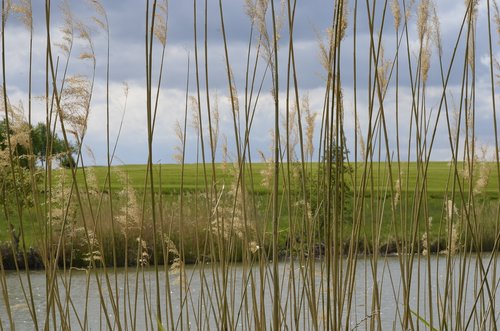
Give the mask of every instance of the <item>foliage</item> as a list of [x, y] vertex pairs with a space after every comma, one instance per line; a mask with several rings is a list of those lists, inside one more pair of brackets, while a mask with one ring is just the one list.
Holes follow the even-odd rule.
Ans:
[[[307, 187], [310, 200], [312, 215], [317, 217], [319, 221], [319, 233], [322, 234], [325, 228], [327, 219], [337, 219], [341, 218], [342, 222], [350, 222], [352, 218], [352, 189], [347, 178], [352, 174], [352, 167], [346, 161], [348, 150], [339, 146], [335, 146], [334, 150], [331, 154], [331, 161], [327, 162], [328, 155], [330, 154], [327, 149], [324, 154], [323, 161], [319, 165], [317, 174], [313, 177], [308, 179], [310, 183]], [[330, 218], [327, 213], [327, 206], [330, 205]], [[330, 189], [330, 202], [328, 203], [327, 198]], [[340, 164], [340, 169], [336, 170]]]
[[[29, 170], [18, 165], [11, 166], [2, 162], [0, 174], [0, 204], [5, 208], [4, 213], [12, 213], [18, 201], [22, 207], [29, 207], [33, 206], [32, 182], [31, 181]], [[0, 158], [4, 158], [5, 151], [0, 151], [2, 155]], [[35, 180], [39, 177], [35, 175]]]
[[[66, 145], [63, 139], [61, 139], [54, 131], [51, 135], [52, 130], [47, 130], [46, 123], [40, 122], [29, 129], [29, 140], [30, 144], [25, 144], [17, 142], [11, 142], [14, 146], [15, 144], [14, 153], [19, 158], [21, 167], [28, 168], [29, 164], [29, 156], [33, 155], [43, 168], [48, 156], [51, 156], [58, 160], [60, 167], [69, 168], [76, 165], [73, 155], [76, 151], [76, 146], [70, 143], [69, 149], [70, 153], [67, 152]], [[4, 151], [7, 147], [7, 130], [6, 119], [3, 119], [0, 123], [0, 149]], [[10, 136], [17, 134], [15, 127], [14, 129], [10, 125]], [[28, 124], [24, 122], [21, 126], [23, 128], [29, 128]], [[32, 151], [30, 154], [30, 147]]]
[[[27, 159], [24, 153], [27, 150], [28, 142], [25, 126], [16, 125], [16, 133], [11, 128], [11, 144], [16, 146], [11, 153], [7, 147], [7, 129], [6, 120], [0, 122], [0, 203], [4, 208], [4, 214], [11, 213], [18, 203], [22, 207], [27, 207], [32, 206], [33, 202], [32, 191], [32, 184], [29, 170], [27, 168]], [[37, 178], [36, 173], [34, 177]]]

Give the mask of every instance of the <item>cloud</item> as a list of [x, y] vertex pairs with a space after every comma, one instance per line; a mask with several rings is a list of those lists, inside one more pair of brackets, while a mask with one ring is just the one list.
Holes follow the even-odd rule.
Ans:
[[[118, 133], [124, 108], [123, 82], [127, 82], [130, 87], [121, 135], [117, 149], [117, 157], [127, 163], [144, 163], [147, 159], [147, 149], [145, 43], [144, 36], [145, 22], [144, 3], [133, 0], [105, 3], [110, 23], [110, 133], [113, 142]], [[194, 52], [193, 1], [173, 1], [169, 5], [168, 37], [154, 141], [154, 161], [173, 162], [174, 147], [178, 144], [174, 129], [175, 124], [184, 120], [186, 79], [189, 79], [189, 95], [196, 95], [196, 82]], [[374, 41], [381, 32], [386, 59], [392, 61], [398, 53], [398, 132], [396, 132], [396, 71], [393, 72], [383, 106], [388, 131], [389, 153], [381, 158], [392, 157], [396, 150], [396, 135], [400, 140], [400, 153], [405, 156], [408, 150], [414, 151], [416, 122], [412, 115], [412, 104], [421, 106], [422, 100], [413, 100], [412, 88], [417, 78], [419, 43], [416, 37], [415, 18], [414, 14], [409, 24], [409, 44], [403, 41], [397, 54], [395, 32], [391, 22], [385, 21], [384, 30], [374, 33]], [[370, 122], [369, 113], [370, 98], [369, 85], [373, 88], [374, 66], [369, 61], [372, 55], [370, 45], [371, 38], [365, 5], [359, 5], [356, 26], [356, 45], [354, 45], [354, 7], [349, 10], [350, 19], [346, 36], [342, 43], [340, 69], [344, 102], [344, 127], [349, 150], [354, 151], [355, 123], [352, 109], [356, 106], [362, 131], [366, 136]], [[300, 96], [309, 95], [311, 109], [319, 114], [323, 111], [326, 93], [325, 72], [319, 61], [317, 35], [322, 34], [332, 25], [333, 3], [322, 0], [297, 2], [294, 33], [294, 56], [297, 82]], [[229, 88], [218, 6], [210, 5], [208, 9], [208, 87], [205, 80], [204, 27], [204, 2], [197, 0], [198, 30], [198, 66], [205, 141], [208, 142], [206, 89], [209, 91], [212, 107], [217, 94], [221, 117], [220, 133], [227, 136], [229, 146], [234, 151], [235, 140], [232, 113], [228, 97]], [[227, 37], [228, 56], [238, 92], [241, 109], [240, 126], [244, 127], [244, 105], [250, 98], [250, 86], [246, 86], [247, 62], [250, 69], [248, 77], [252, 78], [258, 39], [256, 31], [250, 41], [250, 21], [245, 14], [243, 1], [224, 1], [223, 6]], [[449, 114], [454, 111], [451, 95], [457, 108], [464, 99], [461, 87], [466, 39], [464, 31], [459, 39], [460, 24], [465, 12], [464, 3], [452, 0], [436, 1], [444, 45], [443, 72], [447, 74], [455, 44], [458, 38], [457, 55], [451, 68], [447, 91], [447, 102]], [[99, 164], [106, 163], [106, 67], [107, 35], [93, 26], [92, 35], [96, 53], [96, 76], [86, 144], [92, 148]], [[489, 83], [489, 63], [487, 38], [478, 38], [487, 34], [486, 6], [484, 2], [479, 5], [476, 46], [477, 62], [475, 95], [476, 133], [479, 140], [492, 146], [492, 98]], [[12, 17], [7, 25], [7, 87], [11, 102], [27, 104], [28, 60], [29, 33]], [[272, 141], [269, 133], [274, 126], [274, 102], [270, 92], [272, 88], [272, 74], [261, 56], [257, 62], [251, 108], [256, 100], [256, 94], [262, 81], [262, 90], [256, 105], [250, 138], [251, 152], [259, 150], [267, 152]], [[46, 46], [43, 5], [35, 1], [34, 8], [35, 25], [33, 63], [33, 94], [39, 96], [45, 94], [45, 62]], [[433, 130], [442, 94], [442, 81], [437, 52], [432, 44], [431, 68], [427, 85], [425, 105], [427, 117], [421, 120], [431, 123], [429, 130]], [[293, 96], [293, 78], [287, 88], [288, 62], [289, 62], [287, 20], [286, 15], [280, 41], [279, 64], [280, 86], [280, 112], [285, 113], [285, 92], [288, 87]], [[450, 157], [444, 104], [442, 106], [432, 158], [442, 160]], [[92, 78], [92, 69], [88, 62], [76, 59], [85, 45], [76, 38], [67, 74], [82, 74]], [[84, 2], [71, 2], [76, 19], [90, 24], [93, 13]], [[56, 5], [52, 7], [52, 32], [53, 44], [61, 39], [62, 16]], [[187, 147], [188, 163], [196, 160], [197, 139], [194, 130], [188, 125]], [[46, 111], [44, 102], [36, 101], [33, 105], [33, 121], [44, 121]], [[160, 47], [154, 47], [154, 80], [159, 78]], [[54, 48], [55, 57], [59, 56], [58, 78], [62, 77], [66, 58]], [[374, 98], [371, 121], [374, 125], [379, 108], [379, 101]], [[382, 3], [378, 3], [375, 24], [381, 28]], [[321, 116], [316, 116], [316, 144], [318, 144]], [[251, 43], [251, 59], [247, 59], [249, 40]], [[192, 111], [189, 105], [187, 121], [191, 121]], [[500, 56], [498, 50], [494, 48], [495, 58]], [[191, 64], [188, 78], [188, 56]], [[354, 78], [354, 63], [357, 71]]]

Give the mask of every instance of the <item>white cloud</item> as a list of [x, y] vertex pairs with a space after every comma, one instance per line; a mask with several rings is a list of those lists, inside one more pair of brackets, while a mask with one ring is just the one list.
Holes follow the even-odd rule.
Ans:
[[[485, 53], [481, 55], [479, 59], [480, 63], [487, 68], [491, 67], [490, 66], [490, 58], [489, 53]], [[493, 58], [494, 60], [498, 61], [499, 58], [500, 60], [500, 52], [498, 52], [494, 54]], [[493, 66], [495, 66], [495, 61], [493, 62]]]
[[[144, 163], [147, 159], [146, 97], [142, 16], [139, 21], [132, 21], [136, 11], [125, 6], [140, 6], [131, 1], [120, 9], [121, 15], [110, 15], [111, 37], [110, 133], [113, 142], [118, 133], [124, 104], [122, 81], [127, 81], [130, 86], [127, 108], [117, 152], [118, 157], [128, 163]], [[164, 73], [155, 132], [154, 161], [173, 162], [174, 147], [177, 143], [174, 130], [175, 122], [184, 120], [187, 52], [191, 55], [190, 94], [195, 94], [194, 55], [190, 12], [185, 9], [186, 4], [172, 3], [170, 7], [171, 25], [167, 47]], [[318, 59], [318, 47], [311, 21], [322, 28], [330, 25], [330, 21], [318, 21], [326, 18], [319, 4], [307, 7], [306, 19], [297, 11], [297, 20], [302, 20], [300, 39], [296, 39], [295, 50], [297, 75], [301, 97], [308, 92], [312, 110], [319, 114], [323, 111], [325, 96], [324, 83], [320, 75], [323, 71]], [[218, 17], [212, 15], [209, 19], [209, 87], [212, 100], [218, 93], [221, 116], [221, 133], [226, 135], [234, 152], [234, 133], [232, 115], [227, 95], [228, 89], [224, 50], [220, 33]], [[94, 150], [98, 163], [103, 164], [106, 158], [105, 46], [107, 41], [102, 33], [93, 31], [97, 57], [97, 73], [86, 143]], [[7, 84], [11, 102], [16, 103], [20, 100], [27, 104], [27, 72], [29, 35], [25, 29], [9, 22], [7, 44]], [[412, 117], [412, 96], [404, 41], [400, 50], [400, 68], [398, 105], [399, 131], [402, 155], [415, 147], [415, 121]], [[356, 63], [358, 67], [357, 106], [361, 127], [366, 139], [369, 124], [368, 107], [369, 37], [365, 15], [359, 14]], [[271, 88], [271, 73], [267, 72], [257, 107], [251, 133], [252, 154], [257, 150], [268, 151], [271, 140], [269, 132], [274, 126], [273, 99], [269, 92]], [[355, 127], [353, 113], [354, 106], [352, 36], [348, 34], [342, 46], [342, 73], [344, 101], [344, 125], [349, 149], [353, 151]], [[248, 27], [246, 22], [229, 27], [229, 56], [239, 94], [241, 112], [244, 104]], [[462, 0], [436, 1], [445, 46], [444, 65], [447, 71], [447, 57], [451, 54], [465, 10]], [[492, 145], [492, 104], [488, 80], [483, 72], [478, 72], [476, 92], [476, 122], [478, 138], [488, 144]], [[45, 92], [45, 32], [41, 24], [36, 30], [34, 41], [34, 89], [37, 96]], [[424, 119], [434, 125], [442, 92], [439, 70], [431, 66], [431, 76], [428, 83], [426, 105], [428, 117]], [[396, 101], [394, 88], [391, 84], [383, 103], [391, 155], [396, 149]], [[436, 133], [436, 142], [432, 156], [436, 159], [449, 159], [448, 136], [443, 107]], [[280, 111], [285, 112], [285, 87], [288, 57], [285, 29], [280, 52]], [[202, 31], [200, 26], [199, 57], [203, 120], [206, 129], [205, 76]], [[392, 60], [395, 52], [394, 37], [391, 24], [384, 33], [385, 57]], [[420, 46], [415, 39], [415, 16], [410, 23], [410, 46], [412, 69], [416, 69], [416, 61], [412, 54], [417, 54]], [[69, 72], [92, 75], [88, 66], [72, 57]], [[196, 144], [193, 128], [188, 127], [188, 161], [194, 161]], [[33, 121], [42, 121], [45, 117], [45, 104], [37, 100], [33, 105]], [[461, 83], [452, 76], [446, 95], [453, 94], [459, 105]], [[485, 30], [485, 4], [481, 2], [478, 13], [478, 36]], [[478, 37], [479, 63], [489, 65], [487, 53]], [[264, 73], [265, 63], [260, 61], [256, 81], [256, 90]], [[154, 78], [158, 77], [159, 49], [155, 50]], [[226, 16], [236, 15], [237, 2], [227, 7]], [[316, 117], [316, 145], [318, 144], [321, 115]], [[61, 40], [61, 34], [55, 26], [52, 32], [54, 41]], [[379, 106], [375, 98], [372, 121], [375, 121]], [[74, 13], [81, 18], [89, 16], [89, 11]], [[456, 63], [463, 61], [464, 55], [460, 48]], [[64, 60], [60, 57], [59, 76], [62, 71]], [[457, 63], [452, 74], [460, 75]], [[118, 5], [109, 4], [109, 11], [115, 10]], [[239, 23], [233, 16], [228, 22]], [[448, 98], [450, 112], [452, 103]], [[495, 51], [496, 57], [500, 57], [500, 53]], [[76, 48], [74, 58], [79, 54]], [[40, 11], [36, 16], [44, 16]], [[255, 56], [255, 47], [251, 50]]]

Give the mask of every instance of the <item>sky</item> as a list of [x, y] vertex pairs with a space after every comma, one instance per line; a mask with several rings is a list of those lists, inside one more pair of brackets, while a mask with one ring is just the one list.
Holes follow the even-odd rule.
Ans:
[[[146, 84], [145, 57], [146, 1], [128, 0], [117, 1], [103, 0], [109, 23], [110, 133], [112, 144], [117, 140], [114, 164], [138, 164], [147, 162]], [[153, 163], [173, 163], [180, 143], [175, 130], [177, 123], [183, 126], [187, 95], [196, 97], [196, 77], [194, 67], [194, 18], [193, 1], [171, 0], [168, 5], [167, 40], [154, 139]], [[317, 145], [325, 92], [325, 72], [320, 62], [319, 39], [325, 38], [327, 29], [331, 26], [334, 0], [298, 0], [293, 37], [300, 98], [308, 95], [311, 110], [317, 113], [315, 139]], [[341, 72], [346, 140], [352, 158], [354, 153], [354, 134], [356, 127], [353, 112], [356, 103], [361, 131], [365, 136], [368, 128], [369, 27], [365, 1], [358, 1], [356, 31], [354, 35], [354, 1], [348, 1], [348, 28], [341, 47]], [[92, 151], [85, 158], [87, 164], [106, 165], [106, 102], [107, 34], [93, 22], [94, 8], [85, 1], [67, 1], [75, 24], [80, 22], [88, 26], [96, 54], [96, 74], [83, 151]], [[220, 113], [220, 134], [217, 159], [222, 160], [222, 143], [227, 139], [230, 159], [235, 160], [234, 134], [218, 1], [208, 0], [207, 43], [208, 48], [209, 88], [212, 109], [216, 102]], [[476, 75], [475, 124], [478, 143], [490, 149], [494, 146], [492, 100], [489, 70], [487, 1], [479, 1], [477, 14], [475, 71]], [[234, 77], [240, 105], [244, 104], [248, 43], [252, 41], [251, 58], [255, 62], [257, 31], [250, 38], [251, 22], [245, 11], [245, 2], [238, 0], [222, 0], [229, 60]], [[28, 104], [29, 32], [22, 24], [16, 14], [10, 14], [6, 26], [6, 83], [9, 100], [14, 105], [22, 104], [25, 110]], [[395, 77], [391, 77], [384, 102], [391, 154], [396, 151], [395, 114], [397, 104], [400, 122], [401, 154], [407, 155], [410, 133], [409, 126], [411, 115], [412, 91], [406, 44], [402, 43], [397, 102]], [[257, 81], [263, 80], [262, 91], [255, 109], [250, 138], [251, 151], [253, 158], [261, 150], [266, 157], [271, 157], [272, 136], [270, 132], [274, 125], [272, 86], [271, 77], [261, 56], [257, 73]], [[33, 106], [32, 117], [34, 122], [45, 121], [45, 104], [41, 97], [45, 94], [46, 27], [43, 1], [33, 1], [33, 35]], [[465, 11], [464, 1], [440, 0], [435, 2], [443, 46], [443, 65], [448, 69]], [[429, 77], [427, 82], [425, 103], [431, 124], [435, 122], [443, 90], [436, 47], [432, 43]], [[464, 35], [458, 41], [456, 61], [451, 69], [447, 92], [450, 109], [459, 109], [466, 39]], [[56, 48], [63, 38], [61, 28], [64, 23], [60, 2], [52, 0], [51, 19], [52, 41], [62, 73], [67, 56]], [[434, 160], [449, 160], [451, 155], [447, 128], [443, 110], [437, 126], [435, 143], [430, 157]], [[90, 61], [78, 59], [86, 44], [75, 34], [74, 46], [68, 62], [68, 75], [92, 75]], [[287, 46], [289, 31], [285, 26], [281, 31], [279, 58], [281, 113], [285, 112]], [[396, 36], [391, 12], [388, 8], [381, 39], [386, 60], [395, 58]], [[192, 124], [192, 108], [188, 101], [188, 120], [186, 146], [186, 162], [196, 162], [199, 157], [196, 132]], [[412, 75], [416, 72], [419, 47], [415, 12], [409, 19], [409, 38]], [[204, 1], [197, 1], [198, 47], [203, 56]], [[206, 121], [206, 109], [204, 60], [199, 59], [203, 120]], [[161, 48], [158, 42], [153, 54], [153, 79], [157, 82], [160, 72]], [[375, 26], [380, 28], [384, 2], [378, 1]], [[499, 57], [498, 35], [493, 34], [493, 51], [496, 61]], [[354, 62], [357, 69], [356, 81], [353, 72]], [[357, 52], [355, 62], [353, 55], [354, 44]], [[128, 87], [127, 99], [124, 92], [125, 83]], [[354, 99], [354, 81], [357, 93]]]

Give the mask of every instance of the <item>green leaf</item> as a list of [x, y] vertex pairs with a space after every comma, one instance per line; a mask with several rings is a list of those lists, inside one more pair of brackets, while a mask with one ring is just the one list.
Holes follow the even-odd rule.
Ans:
[[433, 327], [431, 329], [430, 323], [424, 319], [424, 318], [414, 311], [410, 309], [410, 312], [414, 315], [427, 327], [431, 330], [433, 331], [437, 331], [439, 330]]
[[161, 323], [161, 322], [157, 316], [157, 321], [158, 331], [165, 331], [165, 329]]

